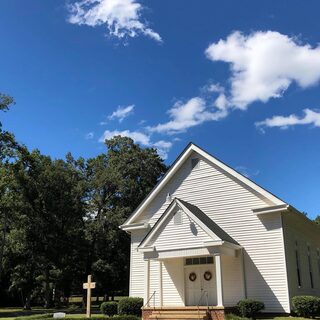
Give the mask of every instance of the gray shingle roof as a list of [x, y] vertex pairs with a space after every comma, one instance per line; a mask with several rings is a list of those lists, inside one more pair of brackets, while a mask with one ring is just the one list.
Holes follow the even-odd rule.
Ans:
[[238, 244], [235, 240], [220, 227], [211, 219], [200, 209], [198, 207], [178, 198], [177, 199], [201, 221], [215, 234], [223, 241], [227, 241], [234, 244]]

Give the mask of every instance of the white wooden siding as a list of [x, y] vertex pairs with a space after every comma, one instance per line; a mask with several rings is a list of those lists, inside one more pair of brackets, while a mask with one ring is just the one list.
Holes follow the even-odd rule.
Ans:
[[163, 301], [164, 306], [184, 306], [184, 294], [185, 296], [184, 289], [184, 259], [180, 258], [178, 259], [172, 259], [164, 260], [163, 265], [163, 285]]
[[[174, 214], [169, 217], [167, 223], [163, 225], [157, 233], [150, 242], [150, 246], [155, 246], [157, 251], [166, 250], [178, 249], [199, 247], [203, 247], [203, 242], [212, 240], [213, 239], [192, 220], [184, 213], [182, 213], [182, 224], [174, 224]], [[174, 238], [174, 241], [171, 240]]]
[[245, 298], [244, 289], [243, 277], [242, 270], [242, 261], [240, 255], [236, 256], [238, 257], [222, 256], [222, 272], [223, 288], [224, 306], [231, 307], [236, 305], [238, 301]]
[[[235, 179], [201, 158], [199, 169], [191, 170], [191, 163], [188, 159], [152, 202], [147, 207], [135, 222], [146, 221], [153, 225], [169, 205], [165, 201], [168, 192], [174, 197], [180, 198], [197, 206], [223, 229], [245, 249], [245, 262], [247, 293], [248, 297], [265, 301], [267, 312], [280, 312], [289, 311], [289, 304], [288, 300], [284, 249], [283, 244], [281, 219], [280, 214], [269, 214], [258, 216], [252, 213], [252, 209], [264, 207], [271, 204]], [[173, 234], [167, 241], [174, 243], [175, 239]], [[164, 283], [164, 288], [169, 284]]]
[[150, 291], [150, 296], [155, 292], [154, 298], [150, 301], [150, 306], [153, 306], [154, 302], [156, 307], [160, 305], [159, 288], [160, 288], [159, 283], [160, 283], [159, 279], [159, 275], [160, 265], [159, 261], [151, 260], [150, 261], [150, 288], [149, 293]]
[[131, 233], [131, 248], [130, 271], [129, 295], [132, 297], [140, 297], [144, 298], [145, 278], [144, 273], [145, 275], [145, 262], [143, 259], [143, 255], [136, 250], [138, 246], [142, 240], [145, 232], [141, 231], [135, 231]]
[[[299, 295], [315, 295], [320, 296], [320, 277], [318, 263], [317, 249], [320, 249], [320, 230], [304, 217], [293, 213], [283, 214], [283, 222], [285, 245], [288, 274], [289, 290], [290, 298]], [[300, 261], [301, 286], [299, 289], [298, 282], [295, 253], [296, 247], [296, 240], [298, 245], [298, 250]], [[311, 258], [314, 288], [312, 290], [309, 272], [308, 253], [308, 245], [310, 248], [310, 252]]]

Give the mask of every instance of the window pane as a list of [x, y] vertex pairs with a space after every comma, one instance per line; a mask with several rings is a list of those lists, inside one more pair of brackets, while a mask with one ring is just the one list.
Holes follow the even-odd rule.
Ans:
[[200, 264], [206, 264], [206, 257], [202, 257], [201, 259], [200, 257]]
[[209, 264], [213, 264], [213, 257], [207, 257], [207, 263]]
[[200, 263], [200, 262], [199, 258], [193, 258], [193, 264], [196, 265]]
[[187, 258], [186, 261], [186, 265], [192, 265], [192, 259], [191, 258]]

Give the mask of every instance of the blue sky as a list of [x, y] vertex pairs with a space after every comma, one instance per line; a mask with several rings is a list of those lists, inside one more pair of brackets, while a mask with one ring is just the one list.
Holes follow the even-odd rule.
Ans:
[[89, 0], [84, 1], [46, 0], [1, 0], [0, 5], [0, 37], [1, 41], [0, 78], [0, 91], [14, 96], [17, 102], [10, 112], [1, 116], [5, 128], [14, 132], [18, 140], [53, 157], [63, 157], [69, 150], [76, 156], [92, 157], [104, 151], [103, 138], [119, 133], [130, 136], [144, 146], [156, 146], [170, 164], [188, 142], [192, 141], [301, 210], [308, 212], [310, 218], [320, 213], [320, 110], [320, 27], [318, 15], [320, 8], [319, 1], [309, 1], [307, 6], [300, 1], [191, 1]]

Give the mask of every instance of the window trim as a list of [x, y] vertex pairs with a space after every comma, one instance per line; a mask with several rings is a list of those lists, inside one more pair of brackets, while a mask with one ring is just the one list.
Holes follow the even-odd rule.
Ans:
[[301, 270], [300, 257], [298, 247], [298, 243], [296, 240], [295, 245], [295, 253], [296, 269], [298, 285], [298, 288], [301, 288], [302, 286]]
[[[205, 265], [213, 265], [214, 263], [214, 257], [212, 256], [203, 256], [199, 257], [189, 257], [185, 258], [184, 262], [184, 266], [187, 267], [191, 267]], [[199, 262], [200, 263], [194, 263], [197, 259]], [[191, 260], [191, 263], [187, 263], [188, 260]], [[206, 259], [206, 262], [203, 262], [203, 259]], [[202, 259], [202, 263], [201, 261]]]
[[313, 272], [312, 267], [311, 252], [310, 247], [311, 246], [307, 245], [307, 251], [308, 263], [309, 273], [309, 277], [310, 281], [311, 289], [314, 289], [314, 285]]

